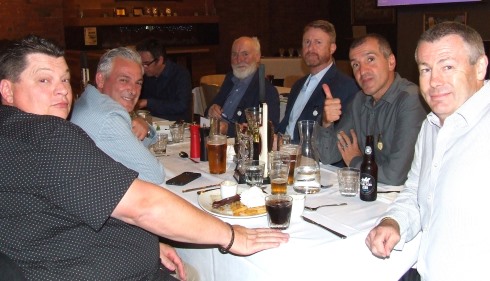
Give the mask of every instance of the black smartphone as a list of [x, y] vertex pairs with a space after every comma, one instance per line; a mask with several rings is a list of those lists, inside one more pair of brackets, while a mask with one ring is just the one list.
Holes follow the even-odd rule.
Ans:
[[185, 185], [190, 182], [200, 177], [201, 175], [200, 173], [190, 172], [184, 172], [166, 181], [166, 184], [173, 185], [181, 186]]

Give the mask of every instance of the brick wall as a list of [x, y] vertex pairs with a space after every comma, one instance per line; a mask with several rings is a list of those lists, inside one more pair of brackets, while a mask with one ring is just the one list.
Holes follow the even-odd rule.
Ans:
[[62, 0], [0, 0], [0, 39], [17, 39], [26, 35], [31, 34], [39, 35], [53, 40], [59, 44], [64, 45], [63, 16]]
[[325, 0], [296, 0], [292, 1], [280, 0], [250, 0], [244, 1], [214, 0], [217, 12], [220, 17], [220, 44], [216, 59], [218, 72], [222, 73], [230, 70], [230, 60], [229, 56], [233, 40], [241, 36], [257, 36], [261, 42], [262, 56], [278, 56], [278, 48], [299, 48], [301, 45], [302, 33], [304, 25], [309, 22], [318, 19], [329, 19], [329, 1]]

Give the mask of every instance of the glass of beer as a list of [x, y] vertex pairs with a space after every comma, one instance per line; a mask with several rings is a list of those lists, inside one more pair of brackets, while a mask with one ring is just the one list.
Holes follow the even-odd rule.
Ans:
[[208, 138], [207, 145], [208, 155], [209, 169], [211, 174], [222, 174], [226, 172], [226, 163], [227, 141], [227, 135], [210, 135]]
[[290, 157], [288, 153], [277, 151], [273, 151], [269, 153], [269, 178], [270, 176], [272, 194], [287, 194], [287, 186], [290, 164]]
[[288, 154], [290, 159], [289, 165], [288, 180], [288, 185], [293, 185], [294, 181], [294, 173], [296, 162], [297, 157], [299, 152], [300, 146], [295, 144], [287, 144], [282, 146], [280, 151], [284, 152]]

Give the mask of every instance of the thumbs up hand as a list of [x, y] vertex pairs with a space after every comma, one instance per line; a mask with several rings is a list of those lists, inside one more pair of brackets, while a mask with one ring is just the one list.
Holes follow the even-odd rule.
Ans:
[[327, 84], [323, 84], [322, 87], [324, 91], [325, 95], [325, 98], [323, 112], [323, 118], [322, 123], [323, 127], [327, 128], [328, 127], [334, 122], [340, 119], [341, 113], [342, 115], [341, 108], [341, 104], [340, 99], [336, 98], [333, 98], [333, 97]]

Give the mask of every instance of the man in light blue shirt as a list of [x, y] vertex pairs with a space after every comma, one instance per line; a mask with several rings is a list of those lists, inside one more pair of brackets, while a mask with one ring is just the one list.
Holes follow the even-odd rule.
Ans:
[[117, 161], [138, 172], [140, 179], [157, 184], [163, 184], [165, 177], [164, 167], [149, 150], [148, 146], [155, 142], [155, 130], [140, 118], [131, 120], [130, 114], [139, 98], [143, 81], [143, 70], [140, 56], [132, 50], [125, 48], [118, 48], [109, 51], [103, 55], [99, 63], [95, 79], [98, 88], [89, 85], [79, 99], [75, 102], [72, 114], [71, 121], [81, 127], [95, 142], [100, 149]]

